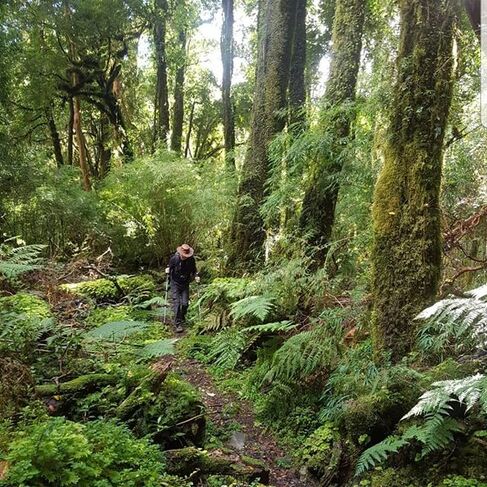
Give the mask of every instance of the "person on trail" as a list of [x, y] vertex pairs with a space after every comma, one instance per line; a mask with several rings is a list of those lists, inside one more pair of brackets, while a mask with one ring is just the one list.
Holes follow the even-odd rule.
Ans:
[[171, 256], [166, 272], [170, 281], [172, 292], [172, 303], [174, 314], [174, 323], [176, 332], [182, 332], [185, 322], [185, 318], [189, 303], [189, 286], [191, 281], [199, 282], [200, 279], [197, 273], [195, 260], [193, 256], [194, 250], [187, 244], [183, 244], [177, 248], [176, 253]]

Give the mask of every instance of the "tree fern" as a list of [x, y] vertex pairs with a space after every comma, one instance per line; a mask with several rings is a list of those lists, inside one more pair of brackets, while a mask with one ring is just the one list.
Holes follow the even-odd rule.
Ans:
[[85, 336], [90, 339], [95, 339], [109, 341], [121, 341], [127, 337], [136, 333], [146, 330], [150, 325], [150, 323], [142, 321], [135, 321], [130, 320], [126, 321], [118, 321], [106, 323], [85, 333]]

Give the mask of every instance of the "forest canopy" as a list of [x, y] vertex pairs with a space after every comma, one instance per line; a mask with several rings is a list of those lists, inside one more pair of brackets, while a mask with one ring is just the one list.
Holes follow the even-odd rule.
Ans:
[[[487, 385], [486, 370], [487, 234], [487, 128], [481, 123], [481, 0], [11, 0], [0, 5], [0, 485], [259, 486], [486, 487]], [[186, 243], [196, 267], [185, 284], [186, 298], [180, 304], [172, 259], [185, 261], [181, 244]]]

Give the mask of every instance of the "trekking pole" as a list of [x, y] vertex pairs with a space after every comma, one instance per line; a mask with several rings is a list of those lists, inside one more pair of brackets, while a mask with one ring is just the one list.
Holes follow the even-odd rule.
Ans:
[[168, 296], [169, 278], [169, 274], [167, 274], [166, 277], [165, 296], [164, 312], [163, 317], [164, 324], [166, 324], [167, 311], [168, 303]]

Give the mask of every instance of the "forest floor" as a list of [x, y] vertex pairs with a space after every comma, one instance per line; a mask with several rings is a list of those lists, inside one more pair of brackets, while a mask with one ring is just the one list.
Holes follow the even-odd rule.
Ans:
[[[198, 360], [185, 358], [179, 355], [176, 359], [175, 370], [181, 374], [182, 378], [186, 380], [199, 390], [204, 404], [208, 420], [220, 430], [226, 430], [237, 427], [229, 442], [225, 446], [233, 451], [234, 455], [244, 455], [259, 459], [265, 463], [270, 470], [270, 484], [274, 487], [310, 487], [314, 485], [308, 480], [301, 480], [299, 473], [280, 464], [280, 460], [286, 460], [290, 455], [280, 447], [272, 434], [256, 423], [255, 415], [249, 402], [238, 397], [234, 394], [222, 391], [218, 388], [202, 364]], [[232, 414], [227, 413], [232, 410]]]
[[[242, 456], [258, 459], [263, 462], [270, 471], [270, 486], [275, 487], [312, 487], [316, 484], [309, 479], [303, 479], [298, 471], [291, 467], [292, 454], [281, 446], [272, 432], [259, 425], [250, 402], [239, 397], [237, 393], [224, 390], [213, 380], [205, 364], [193, 358], [189, 358], [179, 349], [182, 347], [176, 347], [176, 355], [167, 358], [172, 362], [172, 369], [198, 390], [205, 408], [206, 421], [209, 426], [209, 437], [213, 434], [225, 438], [224, 445], [225, 453], [235, 457], [236, 464]], [[36, 276], [34, 287], [40, 295], [48, 300], [55, 315], [64, 325], [77, 327], [81, 325], [79, 317], [87, 314], [91, 307], [71, 294], [59, 291], [59, 282], [64, 280], [59, 269], [55, 270], [45, 271]], [[85, 280], [88, 276], [76, 269], [75, 276], [70, 275], [71, 280]], [[188, 337], [185, 333], [176, 337], [182, 343]], [[211, 449], [213, 445], [209, 444], [207, 448]], [[94, 274], [88, 278], [95, 278]], [[167, 323], [169, 329], [173, 328]]]

